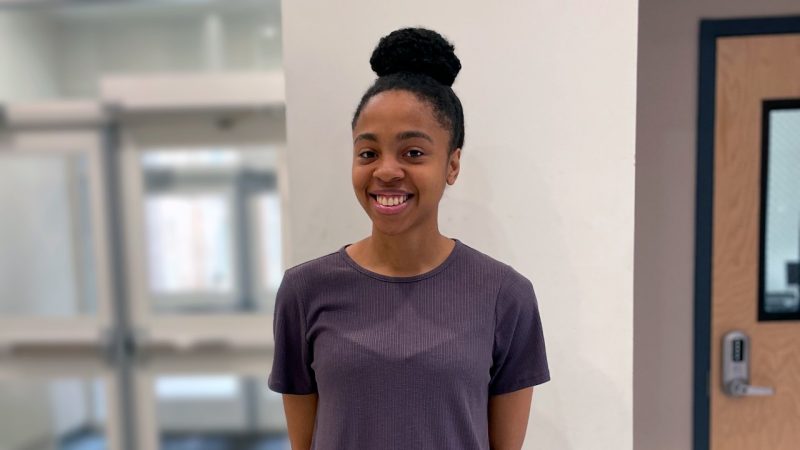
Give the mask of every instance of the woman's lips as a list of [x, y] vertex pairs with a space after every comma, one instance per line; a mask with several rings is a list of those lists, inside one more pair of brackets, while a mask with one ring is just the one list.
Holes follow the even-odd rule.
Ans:
[[409, 195], [406, 201], [400, 204], [393, 206], [387, 206], [381, 205], [373, 195], [369, 195], [371, 202], [370, 202], [377, 211], [382, 214], [387, 215], [391, 215], [398, 214], [405, 210], [408, 206], [410, 202], [414, 195]]

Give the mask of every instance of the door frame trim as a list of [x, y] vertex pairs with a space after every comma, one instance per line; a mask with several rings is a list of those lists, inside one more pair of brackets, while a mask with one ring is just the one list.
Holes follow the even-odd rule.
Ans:
[[800, 16], [785, 16], [741, 19], [704, 19], [700, 21], [697, 136], [695, 227], [694, 339], [693, 398], [693, 450], [706, 450], [710, 448], [710, 387], [711, 323], [711, 294], [713, 217], [715, 92], [716, 88], [716, 42], [719, 37], [800, 33]]

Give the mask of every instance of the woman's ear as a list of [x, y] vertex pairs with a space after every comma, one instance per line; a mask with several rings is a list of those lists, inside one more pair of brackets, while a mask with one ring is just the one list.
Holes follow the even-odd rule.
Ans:
[[460, 159], [461, 149], [459, 148], [450, 153], [448, 160], [447, 177], [447, 184], [452, 185], [454, 184], [458, 176], [460, 168]]

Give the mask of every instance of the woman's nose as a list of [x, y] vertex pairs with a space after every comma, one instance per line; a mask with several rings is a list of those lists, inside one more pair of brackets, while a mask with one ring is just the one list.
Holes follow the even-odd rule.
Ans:
[[384, 182], [388, 182], [400, 179], [405, 175], [402, 168], [398, 162], [391, 158], [386, 158], [379, 162], [379, 166], [375, 170], [373, 174], [374, 176]]

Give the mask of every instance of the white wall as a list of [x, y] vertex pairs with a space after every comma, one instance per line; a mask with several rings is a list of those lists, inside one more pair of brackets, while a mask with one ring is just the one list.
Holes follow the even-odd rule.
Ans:
[[291, 261], [292, 265], [335, 250], [370, 233], [369, 221], [355, 200], [350, 183], [351, 148], [349, 122], [357, 101], [374, 78], [367, 61], [380, 36], [402, 26], [424, 25], [438, 30], [454, 41], [464, 68], [454, 88], [465, 106], [467, 131], [459, 181], [445, 192], [440, 215], [441, 231], [514, 266], [534, 282], [541, 307], [553, 380], [537, 389], [525, 449], [632, 449], [632, 423], [634, 137], [637, 4], [636, 0], [493, 2], [443, 0], [394, 2], [289, 0], [283, 2], [284, 57], [287, 85], [287, 121], [291, 207]]
[[105, 75], [178, 72], [279, 70], [281, 62], [281, 37], [279, 0], [241, 0], [236, 2], [186, 2], [179, 4], [159, 2], [97, 2], [28, 9], [0, 9], [0, 96], [0, 102], [69, 98], [89, 98], [98, 96], [98, 79]]
[[[262, 6], [248, 9], [220, 6], [208, 7], [209, 11], [180, 7], [175, 8], [133, 3], [126, 5], [129, 11], [119, 6], [91, 14], [87, 13], [61, 16], [58, 21], [58, 61], [60, 89], [63, 95], [69, 97], [84, 97], [97, 94], [98, 79], [105, 75], [182, 72], [247, 71], [275, 70], [280, 68], [280, 27], [277, 1], [268, 1]], [[263, 35], [263, 30], [268, 27], [274, 30], [276, 36], [269, 38]]]
[[52, 96], [56, 88], [53, 74], [55, 67], [53, 63], [54, 52], [52, 43], [53, 29], [52, 22], [46, 18], [25, 12], [13, 11], [0, 11], [0, 63], [0, 102], [27, 100], [44, 96]]
[[700, 18], [751, 17], [774, 15], [800, 14], [800, 3], [796, 0], [641, 0], [639, 25], [636, 195], [635, 316], [635, 449], [640, 450], [669, 449], [691, 449], [692, 417], [694, 226], [697, 96], [697, 58], [699, 23]]

